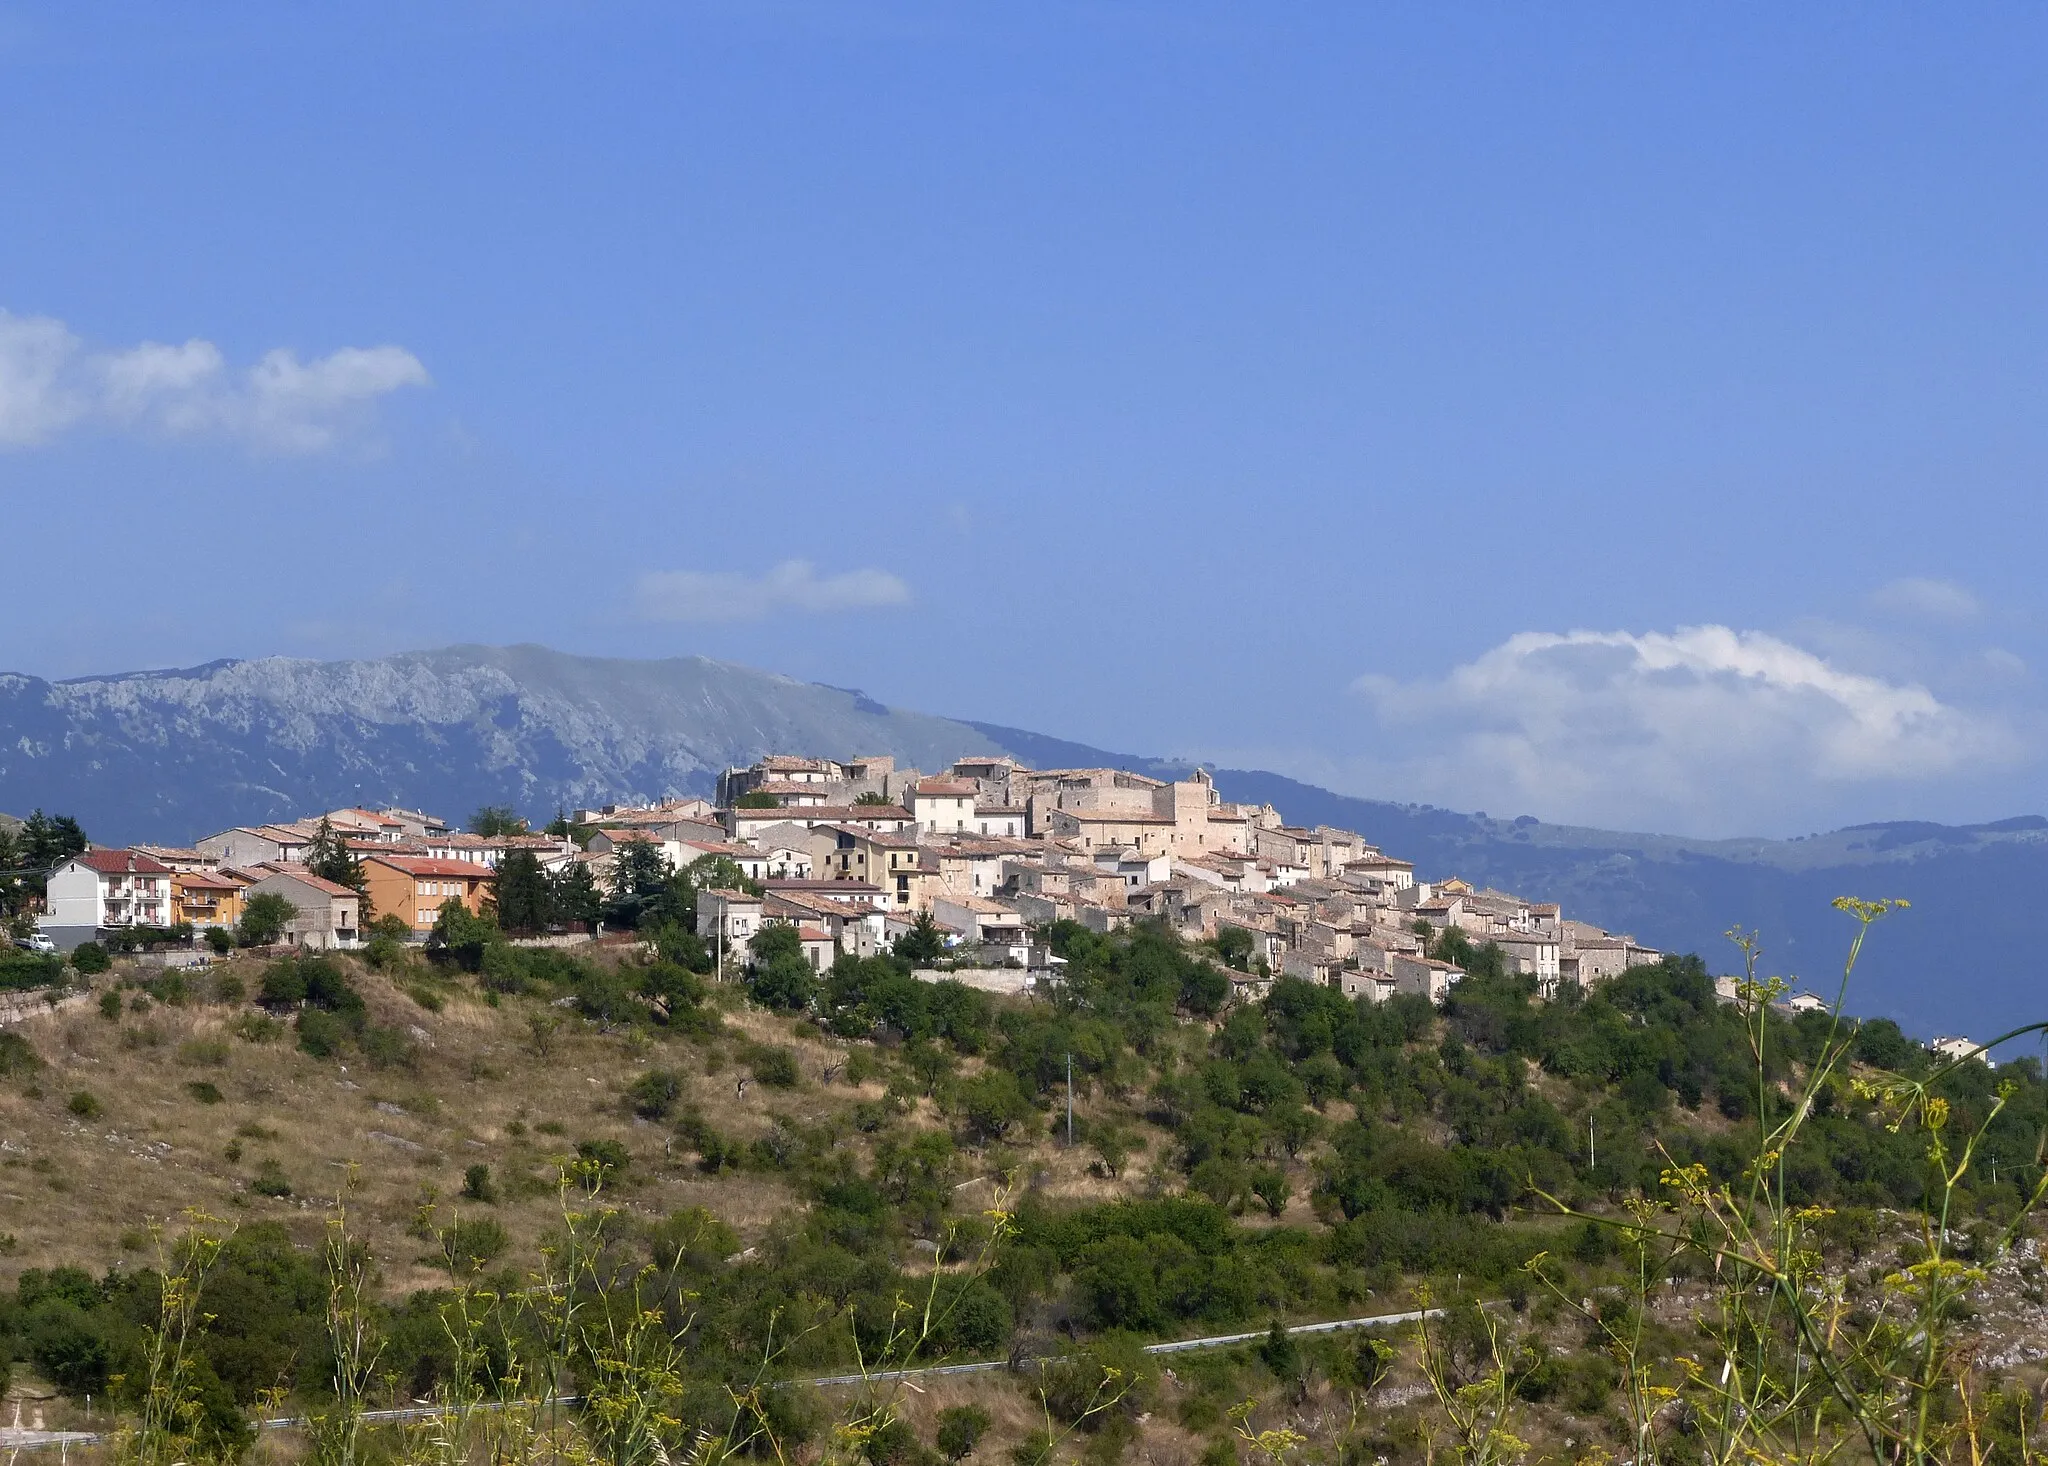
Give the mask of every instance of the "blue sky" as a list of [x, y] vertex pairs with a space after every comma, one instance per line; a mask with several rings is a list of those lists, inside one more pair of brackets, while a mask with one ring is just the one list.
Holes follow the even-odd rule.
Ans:
[[1694, 833], [1795, 833], [1861, 818], [1984, 819], [2044, 808], [2043, 357], [2048, 354], [2048, 95], [2038, 85], [2048, 13], [2030, 7], [953, 5], [28, 6], [0, 4], [0, 480], [11, 551], [0, 663], [50, 676], [273, 654], [351, 657], [472, 639], [633, 656], [702, 653], [1122, 749], [1259, 762], [1367, 794]]

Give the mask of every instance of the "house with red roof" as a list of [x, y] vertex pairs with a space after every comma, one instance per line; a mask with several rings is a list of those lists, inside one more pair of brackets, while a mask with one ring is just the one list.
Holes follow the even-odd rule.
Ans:
[[456, 899], [473, 914], [479, 914], [495, 887], [495, 867], [468, 860], [394, 854], [373, 854], [362, 859], [361, 866], [372, 909], [378, 915], [397, 915], [417, 934], [432, 931], [444, 902]]
[[171, 867], [149, 855], [130, 849], [95, 849], [70, 858], [51, 871], [46, 882], [46, 912], [38, 925], [65, 951], [114, 929], [171, 926], [175, 921]]

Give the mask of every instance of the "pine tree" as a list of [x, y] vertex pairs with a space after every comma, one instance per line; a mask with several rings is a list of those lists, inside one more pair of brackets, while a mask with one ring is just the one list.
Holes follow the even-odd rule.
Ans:
[[516, 849], [506, 853], [497, 865], [496, 897], [500, 926], [511, 933], [531, 934], [545, 930], [554, 917], [551, 886], [536, 856], [531, 850]]
[[603, 898], [592, 877], [588, 866], [580, 862], [572, 862], [557, 873], [550, 882], [550, 901], [555, 920], [565, 926], [591, 928], [600, 918]]
[[344, 837], [336, 831], [327, 817], [322, 816], [306, 855], [306, 865], [311, 874], [357, 892], [362, 902], [361, 920], [367, 922], [370, 916], [366, 878], [359, 860], [349, 848]]

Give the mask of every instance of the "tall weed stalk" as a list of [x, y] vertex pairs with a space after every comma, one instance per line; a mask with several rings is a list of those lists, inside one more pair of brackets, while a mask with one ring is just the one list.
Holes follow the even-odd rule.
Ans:
[[[1872, 926], [1905, 902], [1840, 899], [1835, 904], [1857, 922], [1825, 1038], [1793, 1082], [1777, 1083], [1770, 1005], [1787, 990], [1782, 979], [1757, 977], [1759, 950], [1754, 934], [1731, 933], [1744, 953], [1745, 973], [1738, 985], [1756, 1078], [1756, 1125], [1745, 1170], [1734, 1180], [1715, 1182], [1703, 1164], [1667, 1164], [1660, 1197], [1634, 1200], [1625, 1219], [1588, 1215], [1546, 1196], [1561, 1213], [1617, 1228], [1637, 1261], [1632, 1307], [1589, 1314], [1602, 1342], [1623, 1366], [1635, 1463], [1702, 1462], [1715, 1466], [1856, 1461], [1912, 1466], [1991, 1461], [1995, 1415], [1967, 1325], [1966, 1299], [2013, 1244], [2048, 1192], [2046, 1173], [2009, 1223], [1958, 1253], [1958, 1213], [1983, 1142], [2012, 1092], [2006, 1086], [1973, 1128], [1959, 1135], [1940, 1082], [1957, 1067], [1996, 1045], [2048, 1026], [2028, 1024], [1918, 1078], [1858, 1069], [1852, 1063], [1856, 1031], [1841, 1015], [1850, 980]], [[1846, 1093], [1871, 1105], [1879, 1122], [1925, 1135], [1930, 1198], [1896, 1268], [1869, 1281], [1828, 1256], [1823, 1227], [1832, 1209], [1798, 1202], [1793, 1175], [1824, 1097]], [[1708, 1297], [1696, 1320], [1696, 1349], [1664, 1360], [1645, 1346], [1641, 1322], [1683, 1270], [1706, 1273]], [[2039, 1441], [2039, 1413], [2020, 1410], [2001, 1459], [2032, 1460]], [[1541, 1256], [1531, 1270], [1567, 1307], [1584, 1311]]]

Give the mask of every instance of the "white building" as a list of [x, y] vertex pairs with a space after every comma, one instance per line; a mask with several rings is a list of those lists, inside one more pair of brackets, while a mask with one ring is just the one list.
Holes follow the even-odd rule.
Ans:
[[977, 813], [977, 786], [972, 781], [942, 778], [927, 778], [918, 781], [910, 791], [909, 809], [919, 829], [932, 834], [989, 834], [988, 830], [981, 827], [981, 818]]
[[100, 931], [119, 928], [168, 926], [174, 921], [172, 880], [174, 873], [168, 865], [140, 852], [122, 848], [87, 851], [62, 863], [51, 872], [46, 881], [46, 913], [39, 924], [59, 945], [68, 947], [94, 939]]
[[1026, 810], [1020, 806], [977, 804], [974, 811], [975, 824], [980, 835], [995, 838], [1021, 839], [1025, 836]]
[[705, 888], [697, 892], [697, 931], [702, 939], [714, 943], [722, 938], [727, 953], [744, 948], [760, 929], [763, 917], [761, 898], [740, 891]]

